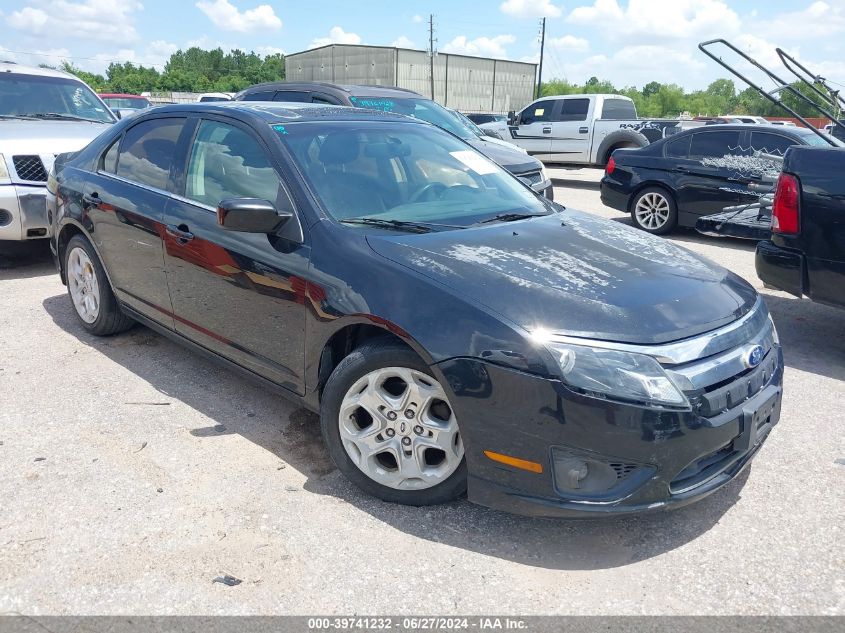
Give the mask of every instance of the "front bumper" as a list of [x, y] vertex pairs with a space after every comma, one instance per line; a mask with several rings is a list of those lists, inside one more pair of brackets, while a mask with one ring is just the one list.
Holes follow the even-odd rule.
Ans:
[[47, 216], [46, 201], [47, 190], [45, 186], [12, 184], [0, 185], [0, 241], [18, 241], [36, 239], [41, 239], [49, 237], [49, 224]]
[[[748, 374], [748, 389], [755, 394], [732, 408], [707, 416], [701, 412], [709, 409], [693, 404], [693, 411], [677, 412], [616, 403], [576, 394], [560, 382], [471, 359], [453, 359], [439, 365], [456, 396], [452, 405], [461, 424], [469, 475], [468, 500], [500, 510], [531, 516], [582, 517], [635, 513], [683, 506], [707, 496], [736, 477], [753, 457], [779, 418], [782, 393], [782, 353], [778, 345], [770, 351], [772, 373], [763, 380]], [[574, 493], [564, 491], [560, 458], [569, 454], [605, 463], [618, 473], [619, 481], [599, 492], [581, 491]], [[485, 450], [541, 464], [542, 472], [531, 472], [490, 460]]]

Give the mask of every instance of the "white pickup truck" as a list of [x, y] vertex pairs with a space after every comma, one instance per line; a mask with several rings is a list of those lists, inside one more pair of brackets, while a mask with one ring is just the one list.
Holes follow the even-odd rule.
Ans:
[[634, 103], [629, 97], [607, 94], [576, 94], [546, 97], [536, 100], [519, 112], [510, 114], [507, 124], [501, 122], [484, 124], [481, 128], [495, 131], [500, 137], [515, 144], [542, 161], [604, 166], [614, 149], [646, 146], [651, 142], [680, 130], [679, 120], [639, 120]]

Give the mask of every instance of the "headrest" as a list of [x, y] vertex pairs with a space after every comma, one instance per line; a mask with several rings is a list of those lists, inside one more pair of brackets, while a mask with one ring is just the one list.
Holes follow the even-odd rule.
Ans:
[[333, 165], [349, 163], [357, 159], [360, 149], [360, 144], [357, 138], [350, 134], [335, 133], [326, 137], [320, 148], [319, 157], [320, 162], [326, 165]]

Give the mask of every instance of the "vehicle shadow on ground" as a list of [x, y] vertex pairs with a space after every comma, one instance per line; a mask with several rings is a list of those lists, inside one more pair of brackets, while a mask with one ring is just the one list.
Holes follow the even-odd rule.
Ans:
[[553, 186], [578, 189], [590, 189], [598, 191], [600, 188], [600, 183], [598, 182], [586, 180], [581, 180], [562, 178], [551, 178]]
[[44, 276], [52, 274], [57, 274], [46, 239], [35, 242], [0, 246], [0, 281], [18, 279], [24, 279]]
[[762, 295], [776, 325], [784, 353], [784, 363], [788, 367], [841, 381], [845, 380], [845, 344], [841, 335], [845, 328], [845, 310], [827, 306], [763, 289]]
[[[141, 326], [111, 338], [92, 337], [80, 327], [65, 294], [44, 299], [43, 306], [58, 327], [146, 381], [167, 399], [176, 399], [210, 419], [207, 427], [188, 430], [199, 441], [213, 441], [216, 436], [238, 434], [280, 458], [279, 467], [290, 466], [306, 476], [305, 490], [343, 500], [391, 527], [419, 538], [531, 566], [553, 569], [592, 570], [624, 566], [677, 549], [708, 531], [738, 501], [747, 477], [746, 473], [700, 503], [674, 511], [636, 517], [581, 520], [539, 519], [515, 516], [477, 506], [463, 500], [440, 506], [419, 508], [384, 503], [361, 492], [335, 469], [323, 444], [317, 415], [263, 388]], [[274, 468], [268, 471], [268, 485], [273, 485]]]

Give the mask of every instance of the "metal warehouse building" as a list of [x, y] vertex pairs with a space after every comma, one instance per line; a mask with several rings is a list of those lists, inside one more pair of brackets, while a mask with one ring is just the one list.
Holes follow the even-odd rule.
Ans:
[[[426, 96], [431, 97], [430, 61], [427, 51], [388, 47], [336, 44], [321, 47], [285, 56], [286, 80], [291, 81], [323, 81], [344, 84], [360, 84], [394, 86], [409, 89]], [[445, 106], [465, 112], [506, 112], [520, 109], [532, 101], [535, 86], [536, 64], [440, 53], [435, 56], [434, 73], [434, 99]]]

